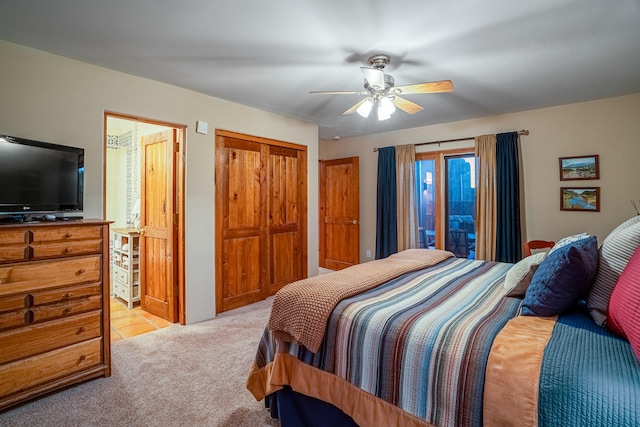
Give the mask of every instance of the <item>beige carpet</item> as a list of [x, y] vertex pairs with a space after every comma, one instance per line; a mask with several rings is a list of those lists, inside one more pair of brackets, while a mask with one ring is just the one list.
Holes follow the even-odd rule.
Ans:
[[112, 376], [90, 381], [16, 407], [0, 414], [0, 426], [109, 426], [278, 426], [277, 421], [270, 418], [263, 402], [257, 402], [244, 386], [261, 335], [267, 323], [272, 297], [270, 299], [222, 314], [213, 320], [186, 326], [175, 325], [143, 335], [112, 344]]

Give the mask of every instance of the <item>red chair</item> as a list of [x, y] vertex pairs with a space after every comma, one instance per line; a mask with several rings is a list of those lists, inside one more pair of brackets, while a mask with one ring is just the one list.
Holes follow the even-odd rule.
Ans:
[[531, 240], [523, 244], [523, 257], [532, 255], [531, 250], [552, 248], [555, 245], [555, 241], [535, 240]]

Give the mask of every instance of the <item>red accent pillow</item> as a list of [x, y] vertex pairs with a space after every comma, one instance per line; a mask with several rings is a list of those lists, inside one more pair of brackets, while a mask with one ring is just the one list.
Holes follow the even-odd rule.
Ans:
[[640, 247], [634, 253], [619, 278], [615, 286], [609, 302], [607, 319], [606, 324], [611, 331], [628, 339], [638, 359], [640, 360]]

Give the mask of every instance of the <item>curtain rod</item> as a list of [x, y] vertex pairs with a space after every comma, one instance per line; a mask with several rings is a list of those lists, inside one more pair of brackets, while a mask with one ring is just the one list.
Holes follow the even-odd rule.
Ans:
[[[426, 142], [414, 144], [416, 146], [417, 146], [446, 143], [451, 142], [463, 141], [468, 140], [473, 140], [476, 138], [474, 137], [465, 137], [463, 138], [459, 138], [443, 140]], [[529, 130], [524, 129], [519, 131], [518, 130], [518, 135], [529, 135]], [[376, 147], [372, 150], [376, 152], [380, 149]]]

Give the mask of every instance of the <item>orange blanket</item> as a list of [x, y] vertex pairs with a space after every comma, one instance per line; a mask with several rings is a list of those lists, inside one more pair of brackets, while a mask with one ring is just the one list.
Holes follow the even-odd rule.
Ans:
[[453, 256], [451, 252], [438, 250], [420, 249], [410, 249], [392, 255], [387, 258], [353, 266], [346, 269], [328, 274], [305, 279], [290, 284], [281, 289], [275, 296], [269, 321], [269, 328], [276, 340], [287, 342], [297, 342], [314, 353], [319, 350], [323, 340], [328, 319], [336, 304], [344, 299], [371, 289], [381, 284], [407, 273], [429, 267]]
[[538, 391], [540, 372], [544, 350], [552, 334], [557, 317], [518, 316], [510, 320], [495, 338], [488, 361], [485, 378], [483, 422], [488, 426], [513, 427], [538, 427]]

